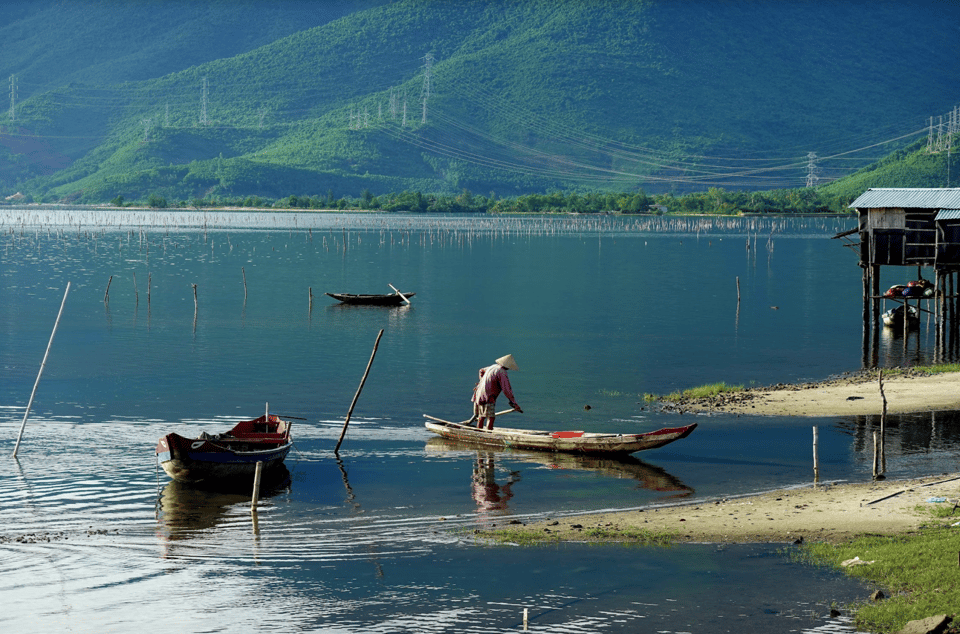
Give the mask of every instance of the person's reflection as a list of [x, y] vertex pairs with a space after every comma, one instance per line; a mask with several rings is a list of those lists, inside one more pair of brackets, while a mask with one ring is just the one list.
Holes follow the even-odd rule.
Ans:
[[520, 478], [520, 474], [517, 470], [510, 472], [507, 483], [502, 486], [496, 483], [495, 464], [493, 455], [479, 455], [474, 465], [472, 480], [472, 494], [479, 512], [485, 514], [502, 514], [507, 512], [507, 501], [513, 497], [512, 487]]

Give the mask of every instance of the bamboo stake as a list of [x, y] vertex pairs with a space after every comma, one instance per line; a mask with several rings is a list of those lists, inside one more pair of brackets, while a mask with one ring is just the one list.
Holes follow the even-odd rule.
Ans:
[[251, 511], [256, 513], [259, 495], [263, 462], [259, 460], [256, 464], [251, 504]]
[[347, 414], [344, 425], [335, 448], [335, 454], [338, 454], [339, 449], [346, 433], [349, 422], [354, 408], [368, 375], [378, 347], [380, 339], [384, 331], [381, 329], [378, 335], [369, 361], [357, 391], [354, 397]]
[[242, 267], [242, 273], [244, 289], [244, 299], [246, 302], [247, 296], [247, 287], [244, 267]]
[[878, 375], [879, 389], [882, 401], [882, 406], [880, 422], [880, 437], [879, 441], [880, 463], [880, 473], [885, 473], [885, 449], [884, 445], [885, 437], [885, 427], [887, 411], [887, 402], [883, 388], [882, 369], [880, 369]]
[[104, 298], [104, 302], [108, 302], [109, 300], [109, 289], [112, 282], [112, 280], [113, 276], [111, 275], [108, 281], [108, 283], [106, 287]]
[[818, 447], [818, 429], [815, 425], [813, 428], [813, 456], [814, 478], [814, 483], [819, 483]]
[[41, 364], [39, 372], [31, 393], [18, 436], [12, 456], [16, 459], [18, 450], [35, 394], [52, 345], [53, 340], [61, 317], [70, 288], [70, 282], [68, 282], [57, 318]]

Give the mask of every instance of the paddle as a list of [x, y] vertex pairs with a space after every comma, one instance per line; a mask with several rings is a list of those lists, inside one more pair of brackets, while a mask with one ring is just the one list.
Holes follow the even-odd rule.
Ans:
[[388, 283], [388, 287], [389, 285], [409, 306], [411, 303], [408, 298], [401, 293], [398, 289], [391, 284]]
[[[510, 413], [516, 411], [516, 410], [512, 408], [510, 409], [499, 412], [495, 412], [495, 416], [499, 416]], [[464, 425], [474, 420], [473, 418], [472, 418], [455, 424]]]

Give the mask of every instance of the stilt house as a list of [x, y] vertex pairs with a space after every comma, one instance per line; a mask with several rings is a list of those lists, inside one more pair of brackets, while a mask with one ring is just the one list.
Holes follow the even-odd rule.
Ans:
[[[934, 314], [937, 324], [938, 350], [943, 349], [947, 340], [946, 325], [950, 325], [951, 347], [956, 347], [960, 340], [957, 329], [960, 313], [957, 291], [957, 279], [960, 272], [960, 188], [872, 188], [863, 193], [849, 206], [858, 212], [858, 228], [836, 236], [859, 233], [860, 266], [863, 270], [864, 318], [865, 334], [869, 339], [868, 323], [879, 326], [881, 302], [893, 299], [909, 310], [912, 294], [908, 290], [902, 297], [892, 294], [893, 288], [881, 295], [880, 270], [882, 266], [917, 266], [916, 280], [923, 282], [921, 267], [932, 267], [934, 271], [933, 291], [915, 299], [915, 314]], [[910, 320], [904, 319], [904, 333]]]
[[857, 198], [850, 206], [857, 210], [859, 218], [860, 250], [860, 266], [899, 265], [933, 266], [938, 271], [960, 266], [960, 188], [871, 188]]

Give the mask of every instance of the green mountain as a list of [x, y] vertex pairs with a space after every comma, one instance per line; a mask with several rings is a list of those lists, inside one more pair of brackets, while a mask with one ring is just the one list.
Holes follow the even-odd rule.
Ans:
[[12, 108], [0, 115], [0, 192], [24, 191], [44, 200], [108, 201], [117, 196], [140, 201], [152, 194], [174, 201], [298, 195], [334, 197], [407, 191], [458, 193], [465, 190], [500, 196], [557, 190], [683, 192], [715, 188], [760, 190], [801, 187], [814, 172], [823, 184], [852, 173], [928, 134], [930, 124], [955, 106], [952, 84], [960, 65], [952, 45], [960, 4], [943, 2], [854, 1], [841, 3], [687, 0], [582, 0], [279, 2], [122, 2], [78, 0], [74, 3], [41, 2], [0, 8], [0, 70], [9, 78]]

